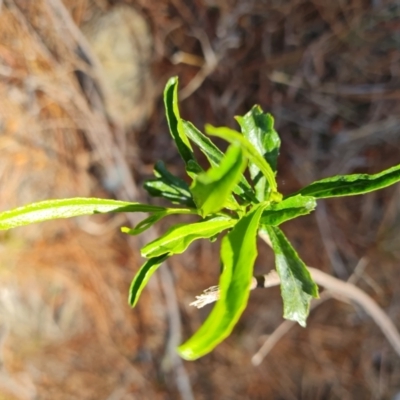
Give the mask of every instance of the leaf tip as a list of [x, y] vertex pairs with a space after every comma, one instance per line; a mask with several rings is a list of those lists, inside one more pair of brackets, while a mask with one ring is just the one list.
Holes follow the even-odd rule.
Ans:
[[306, 321], [304, 320], [302, 321], [297, 321], [301, 327], [306, 328]]
[[199, 358], [199, 355], [198, 355], [189, 347], [184, 343], [185, 344], [180, 345], [176, 350], [179, 356], [184, 359], [188, 361], [193, 361]]
[[178, 76], [174, 76], [168, 79], [170, 80], [167, 81], [167, 85], [166, 86], [174, 85], [177, 84], [179, 79]]
[[130, 293], [128, 300], [128, 302], [131, 308], [134, 308], [136, 306], [137, 302], [137, 296], [132, 296]]
[[134, 308], [136, 306], [138, 299], [138, 294], [137, 290], [134, 289], [134, 284], [133, 286], [134, 280], [131, 285], [131, 287], [129, 291], [128, 300], [128, 304], [129, 304], [131, 308]]
[[307, 323], [308, 311], [306, 316], [302, 313], [291, 312], [290, 314], [286, 314], [285, 313], [284, 318], [298, 323], [301, 327], [306, 328]]

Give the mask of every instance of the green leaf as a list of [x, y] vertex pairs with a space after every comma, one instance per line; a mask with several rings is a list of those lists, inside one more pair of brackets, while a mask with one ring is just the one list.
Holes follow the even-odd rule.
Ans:
[[152, 258], [148, 260], [143, 264], [133, 280], [130, 287], [128, 300], [131, 307], [135, 307], [138, 301], [140, 295], [143, 289], [146, 285], [153, 274], [162, 263], [168, 258], [168, 254], [164, 254], [157, 257]]
[[136, 203], [106, 199], [90, 198], [69, 198], [71, 199], [49, 200], [34, 203], [8, 211], [0, 213], [0, 230], [5, 230], [42, 221], [63, 218], [67, 218], [84, 215], [100, 213], [119, 212], [154, 212], [166, 210], [165, 208]]
[[187, 165], [189, 160], [194, 160], [193, 152], [190, 143], [183, 130], [181, 117], [180, 116], [178, 105], [178, 77], [173, 77], [168, 80], [164, 90], [164, 101], [168, 123], [171, 135], [176, 143], [179, 153]]
[[[278, 133], [274, 130], [274, 118], [269, 114], [263, 113], [262, 107], [255, 105], [248, 113], [243, 116], [239, 116], [235, 117], [241, 127], [242, 133], [249, 141], [263, 158], [266, 159], [272, 170], [276, 173], [277, 169], [277, 159], [279, 154], [280, 140]], [[266, 193], [266, 179], [261, 172], [257, 165], [250, 161], [249, 168], [251, 177], [255, 183], [255, 186], [257, 197], [260, 201], [264, 200]]]
[[163, 218], [170, 215], [179, 214], [193, 214], [197, 215], [197, 211], [193, 209], [178, 209], [170, 208], [163, 211], [158, 212], [154, 213], [148, 217], [143, 220], [134, 227], [136, 228], [121, 227], [121, 231], [130, 235], [137, 235], [141, 233], [149, 228], [157, 222]]
[[297, 193], [304, 195], [310, 195], [318, 199], [323, 198], [346, 196], [364, 194], [369, 192], [387, 187], [400, 181], [400, 164], [373, 175], [363, 174], [341, 175], [323, 179], [315, 182], [305, 187], [298, 192]]
[[298, 322], [301, 326], [305, 327], [309, 311], [311, 297], [318, 298], [318, 287], [312, 279], [310, 274], [306, 266], [281, 230], [277, 227], [265, 225], [262, 228], [263, 233], [267, 233], [270, 238], [275, 257], [276, 268], [281, 281], [281, 291], [284, 307], [284, 318]]
[[207, 172], [199, 174], [195, 179], [191, 187], [191, 191], [193, 198], [198, 210], [203, 217], [216, 212], [227, 206], [227, 203], [235, 209], [238, 207], [231, 195], [234, 188], [238, 182], [246, 166], [246, 160], [240, 147], [232, 144], [227, 151], [219, 166], [210, 168]]
[[275, 179], [275, 175], [269, 164], [267, 162], [258, 152], [254, 147], [244, 136], [237, 132], [231, 129], [225, 127], [221, 127], [217, 128], [210, 125], [206, 125], [205, 129], [207, 134], [216, 136], [224, 139], [231, 143], [236, 143], [242, 146], [242, 149], [251, 162], [253, 162], [260, 170], [266, 178], [270, 188], [271, 188], [272, 194], [273, 199], [278, 201], [281, 199], [281, 195], [277, 191], [277, 185]]
[[154, 172], [157, 178], [148, 180], [145, 182], [144, 187], [148, 192], [151, 195], [155, 197], [162, 197], [167, 199], [174, 203], [182, 204], [191, 207], [195, 207], [189, 187], [186, 182], [169, 172], [162, 161], [158, 161], [154, 168]]
[[256, 206], [237, 223], [230, 233], [223, 238], [221, 248], [221, 255], [224, 268], [220, 278], [220, 297], [209, 316], [197, 332], [186, 342], [178, 348], [178, 353], [185, 359], [194, 360], [210, 352], [230, 334], [245, 308], [248, 300], [253, 272], [253, 267], [257, 254], [256, 238], [259, 221], [264, 206], [264, 203]]
[[175, 204], [187, 205], [193, 207], [194, 207], [193, 200], [189, 197], [184, 196], [180, 190], [177, 190], [169, 184], [165, 182], [161, 177], [156, 179], [150, 179], [145, 182], [143, 186], [150, 195], [154, 197], [161, 197], [166, 199], [170, 201]]
[[273, 203], [264, 209], [263, 213], [261, 217], [261, 223], [267, 225], [272, 225], [277, 226], [284, 222], [297, 217], [308, 214], [314, 210], [317, 204], [314, 197], [308, 196], [296, 195], [296, 196], [285, 199], [278, 203]]
[[166, 253], [169, 255], [183, 253], [194, 240], [212, 237], [222, 231], [229, 228], [236, 224], [237, 220], [223, 217], [218, 217], [216, 218], [195, 223], [185, 224], [180, 224], [170, 227], [165, 234], [144, 246], [141, 250], [142, 256], [148, 258], [155, 257]]
[[[219, 165], [223, 157], [224, 153], [206, 136], [202, 133], [190, 122], [182, 120], [183, 128], [185, 132], [187, 137], [195, 143], [204, 154], [207, 158], [211, 165], [215, 167]], [[239, 184], [234, 188], [234, 192], [243, 198], [244, 201], [249, 201], [258, 202], [256, 198], [253, 190], [243, 175], [241, 177]]]
[[277, 159], [279, 155], [279, 151], [281, 142], [278, 134], [274, 128], [274, 119], [270, 113], [264, 113], [260, 106], [256, 105], [244, 116], [239, 116], [235, 117], [241, 127], [243, 135], [249, 140], [258, 151], [268, 162], [274, 172], [277, 172]]
[[165, 212], [158, 212], [160, 213], [155, 213], [146, 218], [136, 225], [135, 228], [123, 227], [121, 227], [121, 232], [134, 236], [139, 234], [150, 228], [150, 227], [163, 218], [167, 215]]
[[182, 126], [185, 133], [187, 137], [195, 143], [205, 155], [212, 166], [218, 166], [223, 158], [224, 154], [210, 139], [199, 131], [192, 123], [188, 121], [182, 120]]

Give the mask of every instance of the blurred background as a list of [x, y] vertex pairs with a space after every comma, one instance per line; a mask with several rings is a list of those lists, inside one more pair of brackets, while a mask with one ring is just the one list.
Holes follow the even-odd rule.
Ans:
[[[170, 0], [151, 2], [144, 0], [0, 0], [0, 211], [47, 198], [95, 196], [153, 202], [141, 188], [157, 160], [163, 159], [174, 173], [183, 176], [183, 165], [168, 133], [161, 94], [168, 77], [179, 75], [181, 115], [201, 129], [206, 122], [237, 128], [233, 116], [247, 112], [254, 103], [273, 114], [283, 143], [278, 168], [278, 187], [284, 194], [325, 176], [360, 172], [373, 173], [400, 163], [400, 2], [380, 0], [276, 0]], [[183, 362], [175, 356], [174, 347], [197, 329], [211, 308], [198, 310], [188, 306], [195, 296], [219, 280], [218, 243], [195, 242], [183, 256], [176, 256], [154, 276], [134, 311], [127, 306], [128, 285], [141, 263], [139, 248], [157, 232], [131, 239], [120, 233], [119, 226], [136, 223], [136, 217], [119, 215], [53, 221], [0, 233], [0, 399], [112, 399], [398, 399], [400, 395], [400, 360], [373, 321], [357, 306], [330, 299], [311, 312], [306, 330], [296, 325], [287, 330], [258, 366], [252, 364], [252, 357], [282, 322], [282, 307], [278, 288], [253, 291], [246, 310], [231, 336], [212, 353], [195, 362]], [[377, 301], [399, 328], [400, 324], [400, 189], [398, 185], [365, 196], [319, 201], [317, 212], [282, 226], [305, 262], [341, 279], [351, 279]], [[256, 273], [267, 273], [273, 266], [273, 256], [261, 242]], [[161, 233], [174, 221], [172, 217], [156, 228]]]

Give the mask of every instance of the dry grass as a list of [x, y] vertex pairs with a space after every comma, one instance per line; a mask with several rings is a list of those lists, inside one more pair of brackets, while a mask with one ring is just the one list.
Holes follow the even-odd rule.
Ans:
[[[42, 199], [92, 195], [137, 198], [144, 195], [137, 188], [150, 173], [155, 160], [163, 158], [178, 173], [182, 166], [168, 136], [160, 94], [168, 76], [179, 74], [185, 100], [181, 104], [182, 114], [201, 128], [205, 121], [233, 126], [233, 117], [257, 103], [274, 114], [283, 142], [278, 181], [283, 193], [298, 189], [300, 185], [329, 174], [377, 171], [399, 162], [399, 135], [398, 124], [400, 87], [399, 38], [400, 8], [394, 1], [363, 1], [335, 2], [290, 0], [282, 2], [165, 0], [161, 2], [81, 0], [64, 2], [67, 10], [56, 0], [27, 1], [7, 0], [0, 2], [0, 179], [2, 191], [1, 210]], [[1, 355], [0, 388], [3, 398], [28, 399], [174, 399], [186, 393], [178, 383], [182, 374], [166, 348], [172, 330], [171, 311], [156, 280], [144, 293], [137, 310], [130, 311], [125, 303], [128, 284], [139, 263], [136, 248], [140, 243], [129, 243], [114, 230], [125, 221], [106, 217], [47, 223], [2, 234], [0, 286]], [[281, 303], [277, 289], [253, 292], [249, 306], [231, 337], [203, 360], [184, 364], [196, 399], [362, 399], [390, 399], [399, 391], [400, 362], [371, 320], [354, 307], [329, 300], [312, 313], [307, 330], [295, 326], [275, 347], [260, 367], [251, 366], [251, 357], [281, 321]], [[399, 325], [399, 191], [391, 188], [360, 198], [339, 199], [320, 204], [318, 214], [287, 223], [283, 227], [307, 263], [347, 279], [361, 258], [368, 257], [369, 263], [359, 280], [359, 286], [368, 291]], [[146, 111], [152, 115], [142, 128], [130, 129], [110, 111], [100, 93], [107, 93], [107, 76], [79, 28], [90, 15], [122, 3], [135, 7], [147, 17], [153, 38], [151, 94]], [[170, 260], [185, 338], [194, 331], [208, 312], [187, 306], [203, 289], [216, 283], [218, 272], [218, 246], [203, 242], [194, 244], [186, 255]], [[265, 274], [272, 266], [272, 256], [262, 245], [256, 271]], [[77, 50], [78, 45], [92, 63], [85, 62]], [[86, 93], [81, 88], [83, 75]]]

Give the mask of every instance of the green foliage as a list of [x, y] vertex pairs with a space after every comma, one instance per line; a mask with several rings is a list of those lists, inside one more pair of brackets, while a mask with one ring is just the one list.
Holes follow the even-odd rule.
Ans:
[[[238, 115], [236, 118], [241, 128], [243, 136], [247, 138], [261, 156], [265, 158], [272, 170], [276, 173], [277, 169], [277, 162], [280, 146], [280, 138], [274, 128], [274, 120], [272, 116], [263, 112], [260, 106], [254, 106], [249, 112], [242, 117]], [[258, 166], [254, 163], [250, 162], [249, 167], [250, 175], [253, 180], [258, 199], [261, 200], [266, 196], [267, 189], [266, 184], [266, 178]]]
[[185, 343], [178, 348], [179, 353], [184, 359], [194, 360], [209, 352], [218, 344], [229, 335], [246, 306], [249, 295], [249, 290], [253, 272], [253, 266], [257, 255], [256, 238], [261, 213], [266, 204], [261, 204], [256, 206], [246, 215], [240, 219], [230, 233], [225, 236], [221, 245], [221, 256], [223, 268], [219, 283], [221, 294], [220, 298], [202, 327]]
[[[178, 214], [194, 215], [198, 220], [190, 223], [174, 225], [158, 238], [142, 247], [141, 254], [147, 259], [137, 273], [131, 284], [129, 295], [129, 305], [135, 306], [143, 289], [152, 275], [168, 257], [184, 252], [193, 241], [200, 239], [216, 240], [217, 236], [228, 230], [221, 242], [221, 258], [223, 269], [220, 278], [220, 297], [204, 324], [190, 339], [179, 347], [178, 352], [183, 358], [193, 360], [210, 352], [231, 333], [247, 304], [254, 263], [257, 253], [256, 241], [257, 233], [268, 236], [275, 254], [276, 269], [280, 277], [285, 317], [305, 326], [312, 298], [318, 297], [318, 289], [305, 265], [279, 227], [284, 222], [312, 212], [317, 204], [315, 199], [361, 194], [386, 187], [400, 181], [400, 165], [373, 175], [359, 174], [327, 178], [313, 183], [297, 192], [284, 197], [279, 193], [276, 179], [280, 141], [271, 115], [264, 113], [259, 106], [254, 106], [246, 115], [236, 117], [241, 129], [241, 133], [225, 127], [205, 126], [206, 133], [226, 140], [231, 145], [225, 154], [205, 135], [192, 124], [181, 119], [178, 106], [178, 78], [170, 78], [164, 92], [164, 101], [170, 133], [184, 162], [190, 184], [171, 173], [161, 161], [157, 162], [154, 169], [154, 178], [147, 181], [144, 186], [150, 195], [162, 198], [180, 206], [169, 208], [114, 200], [82, 198], [43, 201], [0, 213], [0, 230], [52, 219], [107, 212], [140, 212], [150, 214], [134, 227], [122, 227], [122, 232], [132, 235], [140, 234], [165, 217]], [[198, 147], [210, 163], [210, 167], [203, 169], [195, 157], [192, 144]], [[249, 174], [247, 179], [244, 175], [248, 167]]]
[[193, 141], [204, 154], [212, 166], [218, 166], [223, 158], [224, 154], [209, 138], [202, 133], [190, 122], [182, 120], [182, 125], [185, 133], [188, 138]]
[[148, 229], [153, 225], [164, 217], [176, 214], [196, 214], [197, 216], [197, 212], [195, 209], [181, 208], [166, 208], [161, 211], [156, 211], [136, 225], [136, 227], [132, 229], [127, 227], [122, 227], [121, 230], [124, 234], [125, 233], [132, 235], [136, 235], [141, 233]]
[[318, 288], [311, 278], [309, 271], [281, 230], [278, 227], [266, 225], [261, 228], [269, 236], [275, 256], [275, 262], [277, 271], [281, 280], [281, 292], [284, 304], [284, 318], [296, 321], [302, 326], [306, 327], [306, 319], [309, 312], [311, 297], [318, 298]]
[[172, 77], [167, 83], [164, 92], [164, 103], [166, 111], [166, 115], [171, 135], [174, 140], [178, 150], [182, 158], [187, 165], [189, 161], [195, 161], [192, 148], [188, 139], [184, 132], [178, 106], [178, 77]]
[[262, 215], [261, 220], [261, 224], [268, 225], [277, 226], [284, 222], [297, 217], [308, 214], [314, 210], [317, 204], [315, 198], [311, 196], [296, 195], [292, 197], [287, 198], [278, 203], [272, 203], [268, 205], [265, 209]]
[[304, 195], [309, 195], [319, 199], [324, 198], [337, 197], [364, 194], [373, 191], [384, 188], [400, 181], [400, 165], [397, 165], [374, 175], [363, 174], [341, 175], [323, 179], [315, 182], [301, 189], [298, 193]]
[[168, 254], [163, 254], [149, 259], [142, 265], [142, 266], [131, 283], [128, 300], [131, 307], [135, 306], [143, 289], [146, 285], [153, 274], [162, 263], [168, 258]]
[[241, 145], [243, 150], [251, 163], [253, 163], [262, 173], [266, 179], [269, 185], [270, 190], [274, 193], [278, 192], [277, 191], [277, 184], [275, 179], [275, 175], [271, 167], [268, 163], [253, 145], [246, 137], [239, 133], [231, 129], [224, 127], [217, 128], [210, 125], [206, 125], [205, 130], [210, 135], [219, 137], [231, 143], [235, 143]]
[[201, 216], [204, 217], [217, 212], [225, 207], [234, 210], [240, 208], [231, 194], [234, 188], [239, 181], [246, 166], [246, 160], [240, 147], [232, 144], [218, 166], [212, 167], [206, 172], [198, 174], [190, 188], [197, 208]]
[[158, 207], [144, 204], [127, 202], [107, 199], [87, 198], [71, 198], [73, 199], [48, 200], [34, 203], [8, 211], [0, 213], [0, 230], [6, 230], [17, 227], [43, 221], [61, 218], [68, 218], [72, 217], [99, 213], [120, 212], [156, 212], [163, 211], [164, 207]]
[[[219, 165], [224, 155], [222, 151], [206, 136], [202, 133], [190, 122], [182, 120], [183, 124], [184, 131], [188, 138], [193, 141], [204, 154], [207, 158], [211, 165], [215, 167]], [[234, 189], [234, 193], [236, 194], [245, 202], [257, 201], [255, 194], [249, 183], [247, 181], [245, 177], [242, 174], [238, 185]]]
[[148, 193], [154, 197], [162, 197], [174, 203], [185, 205], [191, 207], [195, 207], [192, 196], [187, 183], [181, 179], [175, 176], [168, 171], [165, 165], [162, 161], [158, 161], [154, 168], [155, 179], [150, 179], [145, 182], [144, 187], [148, 192]]
[[212, 219], [190, 224], [180, 224], [172, 226], [165, 234], [144, 246], [141, 250], [142, 256], [147, 258], [154, 257], [167, 253], [169, 255], [183, 253], [194, 240], [213, 237], [222, 231], [232, 227], [236, 223], [235, 219], [223, 217], [217, 217]]

